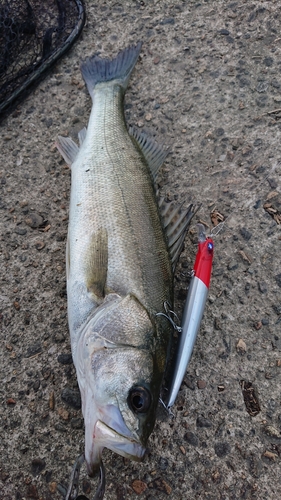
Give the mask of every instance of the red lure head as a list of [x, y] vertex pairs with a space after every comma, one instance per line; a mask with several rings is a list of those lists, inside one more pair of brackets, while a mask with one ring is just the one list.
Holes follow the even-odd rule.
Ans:
[[208, 237], [205, 241], [201, 242], [199, 241], [198, 245], [198, 249], [193, 270], [194, 269], [195, 276], [199, 279], [209, 288], [212, 266], [213, 255], [214, 247], [214, 243], [212, 239]]

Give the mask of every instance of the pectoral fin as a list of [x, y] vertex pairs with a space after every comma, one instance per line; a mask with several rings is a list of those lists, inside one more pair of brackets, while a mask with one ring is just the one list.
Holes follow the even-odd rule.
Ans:
[[87, 279], [86, 284], [89, 292], [93, 294], [96, 301], [98, 302], [105, 297], [105, 288], [107, 276], [108, 258], [108, 235], [106, 230], [101, 228], [92, 235], [89, 249], [85, 265], [86, 269], [85, 268]]
[[79, 149], [77, 145], [72, 139], [68, 137], [58, 136], [58, 138], [55, 144], [57, 148], [68, 165], [71, 166], [72, 164], [75, 160], [79, 152]]

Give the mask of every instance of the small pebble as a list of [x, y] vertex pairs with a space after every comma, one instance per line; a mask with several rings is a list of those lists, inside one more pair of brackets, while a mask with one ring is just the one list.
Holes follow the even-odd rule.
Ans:
[[262, 281], [263, 282], [258, 282], [258, 287], [259, 291], [263, 294], [267, 293], [267, 287], [266, 283]]
[[228, 36], [230, 34], [229, 30], [225, 29], [221, 29], [217, 32], [221, 35]]
[[248, 241], [249, 240], [251, 239], [252, 235], [246, 228], [241, 228], [240, 231], [240, 233], [244, 239]]
[[40, 227], [43, 223], [44, 221], [43, 217], [35, 213], [30, 213], [28, 217], [25, 219], [25, 223], [33, 229]]
[[184, 439], [191, 445], [195, 447], [198, 446], [199, 442], [199, 440], [195, 433], [191, 432], [193, 431], [189, 431], [184, 435]]
[[25, 235], [27, 233], [27, 229], [19, 227], [17, 227], [14, 232], [19, 235]]
[[38, 378], [33, 384], [33, 388], [36, 393], [39, 389], [40, 387], [40, 381]]
[[82, 429], [83, 427], [83, 419], [81, 418], [72, 418], [71, 421], [71, 427], [74, 429]]
[[42, 349], [41, 344], [35, 344], [29, 347], [28, 348], [26, 353], [25, 356], [27, 358], [34, 356], [42, 352]]
[[230, 453], [231, 449], [229, 444], [225, 442], [220, 442], [215, 444], [214, 449], [217, 456], [222, 458], [223, 457]]
[[202, 380], [198, 380], [197, 383], [197, 387], [200, 389], [204, 389], [206, 386], [207, 385], [206, 382]]
[[196, 421], [196, 426], [200, 428], [208, 428], [212, 427], [213, 424], [212, 423], [210, 420], [202, 416], [198, 416], [197, 420]]
[[195, 385], [193, 381], [190, 377], [186, 376], [184, 379], [184, 383], [190, 390], [194, 391], [195, 389]]
[[46, 463], [44, 459], [38, 458], [36, 458], [32, 460], [31, 467], [31, 471], [33, 475], [33, 476], [37, 476], [39, 473], [43, 471], [46, 466]]
[[277, 284], [281, 289], [281, 274], [279, 274], [275, 276], [275, 279]]
[[72, 354], [60, 354], [57, 359], [60, 364], [67, 365], [73, 364]]
[[227, 408], [231, 410], [236, 408], [236, 406], [235, 402], [231, 401], [228, 401], [227, 404]]
[[81, 399], [80, 392], [71, 389], [66, 387], [62, 390], [61, 395], [62, 400], [69, 406], [75, 409], [80, 409], [81, 407]]
[[164, 471], [168, 468], [169, 464], [169, 463], [168, 459], [164, 457], [160, 457], [159, 462], [159, 469], [163, 471]]
[[236, 346], [237, 351], [241, 353], [245, 353], [247, 349], [247, 347], [245, 341], [243, 339], [239, 339], [239, 340]]
[[172, 17], [168, 18], [166, 18], [161, 21], [160, 24], [163, 25], [169, 24], [171, 25], [175, 24], [175, 19]]

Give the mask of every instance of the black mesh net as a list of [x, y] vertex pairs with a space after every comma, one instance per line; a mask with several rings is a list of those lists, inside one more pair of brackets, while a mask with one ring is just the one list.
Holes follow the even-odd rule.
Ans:
[[85, 12], [82, 0], [0, 0], [0, 113], [12, 103], [27, 87], [41, 76], [43, 72], [53, 64], [63, 53], [69, 49], [79, 35], [85, 23]]

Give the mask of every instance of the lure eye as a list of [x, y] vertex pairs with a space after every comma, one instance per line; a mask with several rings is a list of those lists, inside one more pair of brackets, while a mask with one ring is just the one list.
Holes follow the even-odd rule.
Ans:
[[207, 246], [208, 252], [211, 253], [213, 252], [213, 243], [209, 242]]
[[137, 386], [132, 388], [129, 392], [128, 399], [128, 403], [131, 409], [134, 413], [145, 413], [149, 410], [151, 403], [151, 396], [149, 391], [145, 388], [140, 386]]

